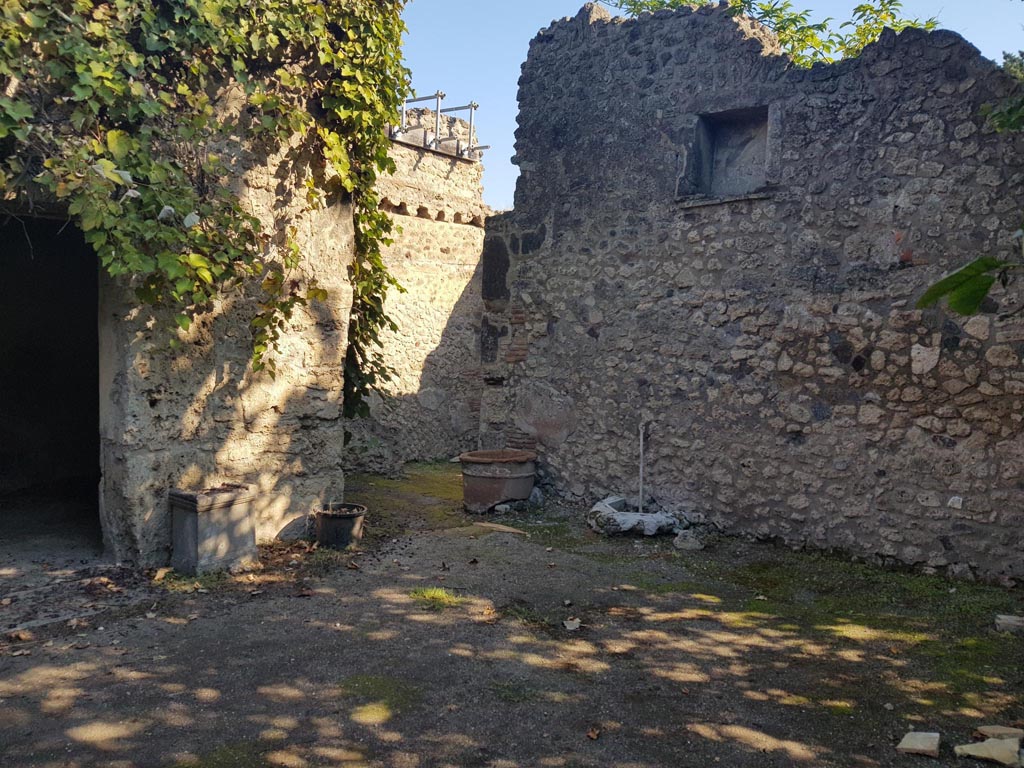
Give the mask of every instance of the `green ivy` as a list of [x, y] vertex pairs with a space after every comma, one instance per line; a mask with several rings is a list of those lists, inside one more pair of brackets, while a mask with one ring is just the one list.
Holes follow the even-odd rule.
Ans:
[[[132, 286], [140, 303], [171, 308], [175, 324], [185, 330], [218, 296], [256, 280], [262, 288], [259, 313], [253, 321], [253, 368], [274, 373], [272, 353], [296, 307], [326, 297], [315, 281], [301, 279], [294, 231], [265, 232], [232, 190], [234, 157], [227, 156], [240, 139], [274, 152], [297, 136], [322, 159], [316, 173], [306, 180], [308, 207], [320, 206], [336, 196], [349, 196], [354, 209], [357, 255], [350, 270], [355, 296], [345, 371], [349, 412], [359, 410], [359, 398], [390, 375], [375, 353], [379, 329], [395, 327], [383, 310], [384, 295], [394, 284], [380, 255], [393, 227], [387, 215], [379, 211], [374, 185], [379, 174], [393, 171], [385, 128], [395, 122], [410, 79], [400, 60], [404, 0], [108, 0], [5, 0], [0, 18], [0, 210], [22, 212], [41, 202], [58, 201], [80, 228], [107, 271]], [[233, 88], [245, 98], [242, 110], [224, 110], [217, 99]]]

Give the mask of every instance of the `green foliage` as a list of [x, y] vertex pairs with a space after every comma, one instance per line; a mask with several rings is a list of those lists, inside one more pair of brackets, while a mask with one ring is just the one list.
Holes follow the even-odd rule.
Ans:
[[330, 196], [349, 195], [354, 206], [358, 255], [350, 271], [356, 297], [350, 342], [361, 369], [349, 372], [355, 395], [387, 376], [370, 352], [380, 327], [394, 327], [383, 311], [384, 292], [395, 283], [384, 268], [379, 251], [392, 229], [389, 218], [377, 210], [376, 175], [392, 171], [384, 127], [395, 120], [409, 84], [400, 56], [403, 0], [262, 0], [257, 5], [241, 0], [6, 0], [0, 13], [0, 209], [22, 211], [42, 197], [61, 201], [111, 275], [124, 277], [144, 304], [169, 308], [177, 327], [184, 329], [219, 296], [255, 278], [262, 288], [259, 313], [253, 322], [254, 369], [273, 371], [272, 353], [295, 308], [326, 295], [314, 280], [301, 280], [293, 231], [263, 231], [257, 217], [243, 208], [231, 184], [243, 170], [237, 147], [258, 142], [270, 154], [298, 135], [319, 159], [306, 181], [309, 207], [321, 206]]
[[[998, 282], [1004, 289], [1014, 281], [1015, 274], [1024, 268], [1024, 253], [1022, 253], [1022, 260], [1018, 262], [982, 256], [931, 286], [917, 302], [917, 308], [921, 309], [933, 306], [943, 299], [947, 301], [949, 309], [962, 315], [973, 315], [979, 312], [992, 287]], [[1021, 238], [1024, 233], [1018, 231], [1017, 237]], [[1019, 309], [1009, 314], [1015, 314]]]
[[917, 303], [919, 309], [935, 306], [941, 299], [946, 299], [950, 309], [962, 315], [972, 315], [976, 313], [998, 278], [1005, 286], [1009, 279], [1009, 270], [1021, 267], [1021, 265], [991, 257], [982, 257], [951, 274], [930, 287]]
[[[1017, 95], [1007, 99], [1002, 103], [988, 110], [988, 117], [991, 124], [999, 131], [1015, 131], [1024, 129], [1024, 95]], [[1019, 81], [1024, 81], [1024, 51], [1015, 54], [1004, 53], [1003, 67], [1005, 71]]]
[[[810, 11], [795, 9], [791, 0], [727, 0], [732, 13], [751, 17], [775, 33], [782, 48], [798, 65], [808, 67], [818, 62], [831, 62], [844, 58], [858, 55], [866, 45], [876, 40], [886, 26], [900, 32], [909, 27], [934, 28], [936, 20], [905, 19], [901, 17], [902, 0], [873, 0], [859, 4], [853, 9], [851, 19], [836, 26], [831, 18], [812, 24]], [[631, 14], [665, 9], [717, 4], [718, 0], [608, 0], [607, 4]]]
[[417, 604], [429, 610], [440, 611], [460, 605], [464, 600], [450, 591], [439, 587], [427, 587], [412, 590], [409, 595]]
[[[919, 309], [936, 305], [941, 299], [946, 299], [951, 310], [962, 315], [972, 315], [978, 312], [997, 280], [1005, 289], [1013, 279], [1014, 273], [1024, 268], [1024, 231], [1018, 231], [1017, 236], [1022, 249], [1020, 262], [1002, 260], [991, 257], [981, 257], [931, 286], [916, 304]], [[999, 131], [1018, 131], [1024, 129], [1024, 96], [1016, 95], [993, 107], [988, 107], [986, 111], [989, 122]], [[1024, 81], [1024, 51], [1016, 54], [1004, 53], [1003, 69], [1017, 80]]]
[[1012, 76], [1018, 80], [1024, 81], [1024, 50], [1017, 53], [1008, 53], [1004, 52], [1003, 68]]

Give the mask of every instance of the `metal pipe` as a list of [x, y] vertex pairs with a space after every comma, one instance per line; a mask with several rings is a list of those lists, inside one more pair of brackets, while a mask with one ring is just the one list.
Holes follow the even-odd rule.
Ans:
[[439, 142], [441, 121], [441, 105], [443, 96], [440, 90], [436, 95], [435, 121], [434, 148], [440, 146]]
[[645, 437], [645, 426], [642, 420], [639, 427], [640, 447], [639, 480], [639, 513], [642, 514], [644, 505], [644, 459]]
[[418, 103], [426, 101], [433, 100], [438, 98], [442, 99], [446, 98], [446, 94], [442, 91], [438, 91], [433, 94], [428, 96], [407, 99], [404, 103], [407, 104]]
[[459, 111], [470, 110], [472, 111], [480, 107], [476, 102], [470, 102], [469, 104], [461, 106], [448, 108], [441, 110], [444, 113], [450, 113]]

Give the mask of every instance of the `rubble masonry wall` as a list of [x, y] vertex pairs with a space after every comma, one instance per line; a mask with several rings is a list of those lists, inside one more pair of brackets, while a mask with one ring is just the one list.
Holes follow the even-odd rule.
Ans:
[[648, 422], [647, 484], [659, 505], [740, 533], [994, 579], [1024, 578], [1024, 448], [1024, 320], [988, 313], [967, 320], [942, 310], [917, 311], [914, 302], [936, 278], [980, 255], [1009, 256], [1024, 204], [1021, 137], [993, 133], [980, 111], [1010, 93], [1015, 83], [962, 38], [949, 31], [886, 33], [856, 59], [806, 70], [793, 67], [761, 29], [714, 6], [617, 20], [590, 4], [575, 18], [558, 22], [534, 39], [521, 77], [517, 161], [521, 170], [514, 211], [490, 219], [483, 253], [481, 347], [486, 387], [482, 397], [482, 446], [537, 446], [548, 482], [578, 498], [636, 492], [638, 424]]

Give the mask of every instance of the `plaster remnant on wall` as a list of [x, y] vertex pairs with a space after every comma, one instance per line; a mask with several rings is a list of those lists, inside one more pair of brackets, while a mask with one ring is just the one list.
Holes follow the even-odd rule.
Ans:
[[[279, 232], [291, 225], [303, 256], [299, 271], [318, 280], [328, 292], [328, 299], [296, 310], [276, 356], [277, 378], [251, 371], [252, 340], [249, 322], [259, 309], [255, 295], [226, 294], [179, 336], [180, 348], [169, 350], [161, 329], [174, 325], [170, 317], [139, 305], [130, 289], [106, 277], [100, 283], [100, 355], [101, 519], [107, 549], [119, 560], [146, 566], [166, 565], [170, 553], [171, 531], [167, 493], [174, 488], [195, 491], [230, 483], [248, 486], [258, 494], [252, 506], [260, 540], [304, 533], [306, 516], [327, 499], [343, 495], [341, 394], [342, 372], [352, 294], [346, 273], [354, 252], [352, 208], [339, 201], [319, 210], [308, 210], [303, 181], [321, 172], [313, 157], [294, 142], [269, 158], [255, 147], [227, 146], [224, 153], [234, 167], [241, 205], [260, 219], [266, 232]], [[244, 97], [229, 90], [218, 105], [223, 110], [244, 109]]]

